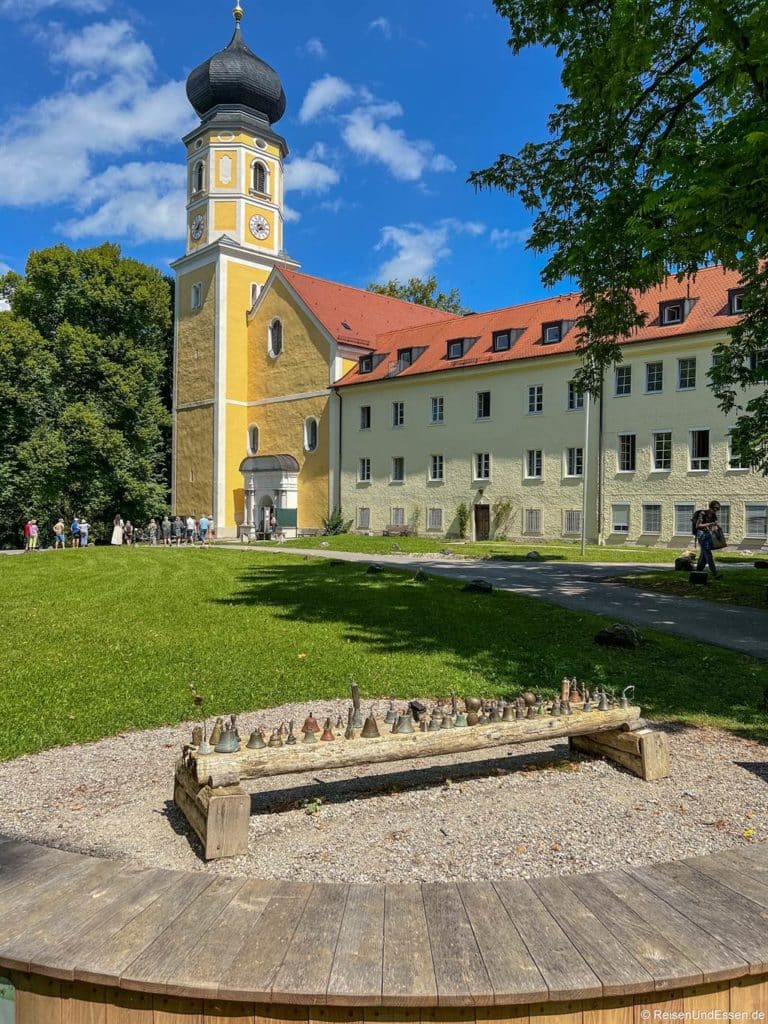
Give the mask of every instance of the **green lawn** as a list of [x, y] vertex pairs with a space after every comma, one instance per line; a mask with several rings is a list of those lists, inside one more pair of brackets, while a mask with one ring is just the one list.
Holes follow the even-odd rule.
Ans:
[[639, 700], [649, 714], [717, 725], [768, 740], [768, 719], [757, 709], [768, 682], [768, 665], [744, 656], [665, 635], [646, 632], [647, 642], [636, 652], [602, 650], [591, 639], [604, 620], [498, 591], [489, 596], [462, 594], [459, 582], [434, 579], [418, 584], [410, 574], [393, 571], [370, 577], [359, 564], [331, 566], [326, 560], [257, 555], [245, 551], [95, 548], [87, 551], [15, 556], [0, 561], [0, 600], [6, 612], [0, 642], [0, 758], [138, 728], [194, 718], [188, 686], [193, 682], [205, 696], [207, 713], [237, 712], [292, 700], [345, 696], [351, 679], [358, 680], [365, 696], [448, 695], [453, 687], [461, 694], [513, 695], [525, 686], [553, 692], [565, 673], [616, 689], [637, 682]]
[[751, 568], [746, 569], [730, 569], [721, 573], [717, 579], [710, 579], [707, 586], [690, 585], [687, 573], [651, 572], [616, 578], [627, 585], [640, 589], [720, 603], [762, 608], [768, 607], [766, 596], [768, 585], [768, 571]]
[[[579, 543], [563, 544], [551, 544], [537, 543], [535, 539], [524, 544], [501, 541], [479, 542], [460, 542], [424, 537], [390, 537], [344, 534], [330, 537], [318, 536], [289, 541], [284, 545], [290, 548], [315, 549], [325, 544], [332, 550], [357, 552], [375, 555], [390, 554], [395, 543], [404, 554], [451, 552], [454, 557], [513, 560], [524, 560], [527, 553], [536, 549], [546, 561], [602, 562], [610, 563], [639, 562], [673, 564], [681, 549], [642, 547], [617, 547], [588, 545], [582, 557]], [[728, 552], [717, 556], [727, 561], [751, 561], [753, 557], [735, 552]]]

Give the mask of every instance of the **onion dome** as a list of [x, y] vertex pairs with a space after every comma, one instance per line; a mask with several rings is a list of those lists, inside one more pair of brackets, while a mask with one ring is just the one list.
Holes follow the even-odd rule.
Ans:
[[286, 100], [281, 81], [276, 71], [252, 52], [243, 39], [240, 24], [243, 13], [238, 0], [233, 12], [236, 24], [233, 36], [226, 48], [215, 54], [192, 71], [187, 79], [186, 88], [188, 99], [201, 119], [219, 105], [244, 107], [256, 113], [273, 124], [283, 116], [286, 106]]

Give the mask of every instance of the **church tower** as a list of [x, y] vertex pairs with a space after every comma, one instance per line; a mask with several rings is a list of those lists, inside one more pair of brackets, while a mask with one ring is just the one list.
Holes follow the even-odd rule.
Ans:
[[187, 155], [186, 254], [172, 265], [176, 275], [175, 308], [173, 506], [176, 514], [213, 515], [218, 536], [236, 535], [235, 510], [242, 507], [242, 476], [238, 470], [246, 444], [248, 424], [248, 384], [247, 315], [274, 266], [297, 267], [283, 249], [283, 164], [288, 152], [286, 141], [272, 127], [285, 113], [286, 99], [278, 73], [248, 48], [241, 33], [242, 9], [238, 0], [234, 11], [235, 31], [228, 45], [192, 71], [187, 81], [187, 95], [201, 123], [183, 139]]

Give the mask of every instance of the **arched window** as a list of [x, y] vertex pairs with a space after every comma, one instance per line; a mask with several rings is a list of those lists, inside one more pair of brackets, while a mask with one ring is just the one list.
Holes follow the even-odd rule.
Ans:
[[259, 193], [264, 194], [267, 192], [267, 183], [268, 175], [266, 165], [260, 161], [254, 161], [252, 165], [252, 190]]
[[258, 453], [259, 447], [259, 427], [256, 425], [251, 425], [248, 429], [248, 450], [250, 455], [254, 456]]
[[269, 330], [269, 354], [274, 357], [279, 356], [283, 349], [283, 327], [280, 319], [274, 319], [270, 325]]
[[205, 167], [203, 161], [199, 161], [195, 166], [194, 177], [194, 187], [196, 192], [200, 192], [204, 190], [205, 178]]
[[307, 452], [313, 452], [317, 449], [318, 443], [318, 425], [317, 420], [313, 417], [309, 417], [304, 424], [304, 447]]

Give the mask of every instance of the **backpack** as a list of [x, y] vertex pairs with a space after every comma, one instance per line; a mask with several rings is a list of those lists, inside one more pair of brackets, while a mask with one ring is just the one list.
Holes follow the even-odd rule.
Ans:
[[697, 535], [697, 527], [704, 521], [705, 513], [705, 509], [701, 509], [694, 512], [691, 522], [692, 534], [695, 538]]

